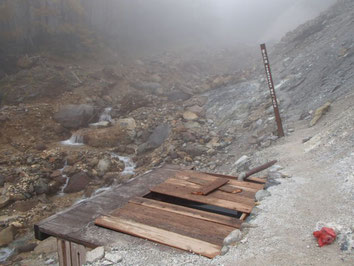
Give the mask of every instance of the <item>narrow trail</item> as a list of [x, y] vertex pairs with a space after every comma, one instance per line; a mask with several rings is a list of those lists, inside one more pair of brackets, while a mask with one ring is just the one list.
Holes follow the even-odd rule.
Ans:
[[[227, 265], [232, 265], [231, 261], [235, 261], [237, 265], [354, 265], [354, 258], [352, 254], [341, 251], [338, 241], [331, 245], [319, 248], [312, 234], [318, 222], [330, 223], [347, 228], [353, 226], [354, 209], [351, 193], [343, 193], [343, 177], [337, 174], [336, 161], [331, 158], [319, 160], [317, 152], [307, 151], [309, 145], [301, 141], [306, 138], [315, 135], [324, 130], [323, 125], [308, 128], [308, 121], [300, 121], [295, 124], [295, 132], [281, 140], [275, 145], [261, 152], [265, 158], [278, 158], [278, 163], [291, 178], [282, 179], [280, 185], [268, 189], [271, 196], [262, 201], [258, 208], [261, 209], [259, 214], [251, 223], [258, 226], [250, 230], [243, 242], [228, 253], [222, 261], [227, 261]], [[333, 113], [326, 118], [329, 122], [325, 126], [336, 122], [336, 117], [345, 107], [339, 103], [334, 106]]]

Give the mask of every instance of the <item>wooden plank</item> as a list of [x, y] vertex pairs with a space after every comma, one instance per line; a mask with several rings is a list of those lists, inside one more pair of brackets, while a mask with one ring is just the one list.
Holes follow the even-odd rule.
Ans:
[[[242, 203], [251, 207], [253, 207], [255, 203], [255, 199], [246, 197], [239, 194], [226, 193], [222, 191], [217, 190], [208, 195], [207, 197], [212, 198], [226, 200], [228, 201]], [[200, 190], [201, 186], [187, 182], [183, 180], [179, 180], [174, 178], [169, 178], [171, 179], [166, 180], [164, 184], [170, 185], [174, 188], [178, 188], [183, 191], [187, 194], [188, 193], [194, 194], [192, 193], [196, 190]]]
[[195, 218], [202, 220], [213, 222], [219, 224], [230, 226], [236, 228], [240, 228], [242, 223], [239, 219], [209, 212], [193, 209], [186, 207], [168, 203], [139, 197], [136, 197], [129, 201], [129, 203], [139, 204], [147, 207], [154, 208], [171, 212]]
[[110, 215], [134, 221], [140, 223], [176, 233], [218, 245], [222, 245], [224, 238], [236, 228], [207, 221], [202, 220], [163, 210], [130, 203], [122, 208], [118, 209]]
[[57, 248], [59, 264], [61, 266], [66, 266], [66, 262], [65, 247], [64, 241], [60, 239], [57, 239]]
[[260, 184], [264, 184], [268, 181], [262, 178], [254, 177], [249, 177], [248, 176], [247, 181], [258, 183]]
[[229, 182], [229, 180], [228, 179], [224, 179], [220, 178], [216, 180], [211, 182], [211, 183], [206, 186], [202, 187], [198, 190], [191, 193], [193, 194], [200, 195], [207, 195], [212, 192], [216, 190], [222, 186]]
[[82, 266], [86, 261], [86, 250], [84, 246], [71, 242], [71, 258], [72, 266]]
[[240, 218], [240, 220], [244, 221], [246, 219], [247, 215], [246, 213], [243, 213]]
[[[257, 192], [258, 190], [262, 190], [264, 187], [264, 185], [255, 183], [242, 181], [234, 180], [229, 179], [229, 184], [247, 191]], [[184, 172], [180, 172], [176, 173], [175, 178], [187, 179], [190, 178], [196, 178], [208, 181], [213, 181], [217, 179], [217, 177], [205, 174], [201, 174], [197, 172], [195, 173], [192, 171], [182, 171]]]
[[[252, 182], [258, 183], [261, 184], [265, 184], [266, 182], [266, 178], [253, 177], [249, 177], [248, 176], [247, 181]], [[232, 180], [236, 180], [239, 178], [235, 176], [234, 176], [218, 174], [205, 172], [201, 172], [203, 173], [214, 176], [223, 178], [227, 178]]]
[[[239, 194], [245, 197], [251, 198], [253, 199], [254, 198], [257, 191], [256, 189], [242, 188], [237, 186], [231, 185], [228, 183], [218, 189], [221, 191], [222, 191], [233, 194]], [[174, 178], [176, 178], [181, 180], [185, 180], [191, 183], [201, 185], [205, 185], [209, 182], [206, 180], [193, 177], [190, 177], [179, 175]]]
[[59, 265], [62, 266], [71, 266], [71, 256], [70, 243], [71, 242], [60, 239], [57, 239], [57, 249], [59, 260]]
[[186, 193], [186, 189], [184, 187], [176, 186], [171, 185], [166, 183], [163, 183], [151, 189], [152, 192], [163, 194], [193, 201], [210, 205], [218, 206], [223, 208], [249, 213], [252, 211], [253, 206], [248, 205], [243, 203], [235, 202], [230, 201], [216, 198], [211, 196], [203, 197], [189, 193]]
[[209, 258], [213, 258], [218, 255], [220, 255], [221, 250], [221, 246], [210, 243], [172, 232], [132, 221], [127, 220], [119, 217], [107, 216], [102, 216], [95, 220], [95, 224], [114, 230], [126, 233], [135, 236], [144, 238], [155, 242], [184, 250], [205, 256]]

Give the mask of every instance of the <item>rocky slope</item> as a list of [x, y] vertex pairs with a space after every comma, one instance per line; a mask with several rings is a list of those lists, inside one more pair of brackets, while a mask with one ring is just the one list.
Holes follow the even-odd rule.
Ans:
[[[42, 54], [18, 58], [15, 74], [1, 78], [2, 104], [0, 111], [0, 227], [2, 253], [14, 252], [13, 261], [22, 261], [22, 265], [37, 265], [45, 262], [56, 263], [52, 249], [43, 252], [43, 243], [31, 254], [37, 243], [30, 234], [33, 223], [54, 213], [80, 199], [97, 193], [98, 188], [118, 184], [136, 175], [166, 163], [193, 165], [202, 170], [233, 174], [272, 159], [280, 159], [284, 166], [301, 163], [302, 157], [311, 161], [303, 166], [308, 170], [312, 162], [320, 169], [326, 166], [330, 174], [339, 174], [337, 192], [353, 198], [352, 149], [354, 143], [352, 124], [352, 102], [343, 100], [353, 92], [354, 82], [351, 70], [354, 63], [353, 50], [354, 1], [343, 0], [322, 15], [286, 35], [281, 42], [271, 49], [270, 58], [287, 138], [277, 140], [272, 107], [265, 81], [260, 54], [255, 70], [235, 71], [227, 51], [220, 53], [209, 52], [185, 56], [173, 54], [161, 55], [123, 64], [113, 59], [102, 61], [79, 60], [75, 62]], [[203, 264], [207, 262], [192, 255], [185, 256], [175, 252], [163, 255], [163, 261], [158, 258], [159, 249], [152, 245], [145, 251], [133, 246], [112, 248], [124, 257], [124, 264], [142, 265], [141, 256], [152, 263], [174, 264], [178, 263]], [[292, 182], [296, 182], [300, 197], [303, 190], [302, 177], [296, 178], [297, 170], [309, 178], [300, 168], [292, 168], [295, 181], [280, 179], [271, 184], [285, 183], [286, 191], [292, 191]], [[314, 128], [309, 126], [314, 110], [329, 101], [333, 102], [328, 114], [320, 118]], [[247, 245], [242, 264], [261, 262], [252, 259], [252, 247]], [[276, 204], [272, 201], [261, 218], [262, 222], [269, 221]], [[234, 164], [243, 154], [251, 159], [242, 168]], [[313, 216], [303, 228], [303, 232], [310, 232], [315, 225]], [[233, 253], [216, 261], [227, 264], [234, 262]], [[71, 138], [82, 145], [65, 146], [60, 142]], [[276, 200], [281, 200], [283, 184], [274, 190]], [[348, 212], [349, 201], [339, 200], [344, 212]], [[310, 193], [304, 193], [305, 200], [317, 202]], [[341, 212], [346, 229], [350, 227], [346, 214]], [[255, 246], [259, 239], [252, 233], [249, 240]], [[284, 203], [280, 211], [285, 218], [288, 206]], [[286, 231], [283, 227], [279, 237], [286, 240]], [[296, 205], [296, 198], [288, 198], [291, 204]], [[322, 178], [314, 171], [316, 183]], [[317, 187], [313, 180], [309, 179], [310, 187]], [[132, 163], [126, 157], [134, 161], [135, 169], [131, 171]], [[279, 260], [280, 265], [286, 261], [286, 256]], [[331, 252], [339, 254], [336, 245]], [[323, 190], [329, 193], [328, 186], [322, 186]], [[278, 251], [281, 245], [275, 245], [274, 252]], [[124, 172], [129, 162], [130, 172]], [[314, 250], [310, 248], [312, 256], [317, 256]], [[276, 178], [285, 176], [277, 172]], [[265, 223], [269, 231], [271, 224]], [[277, 240], [271, 238], [270, 245]]]

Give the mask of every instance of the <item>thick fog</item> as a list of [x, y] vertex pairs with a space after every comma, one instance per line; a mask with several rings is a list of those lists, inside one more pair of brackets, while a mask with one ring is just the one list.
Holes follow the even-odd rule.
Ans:
[[145, 51], [175, 47], [181, 47], [198, 44], [203, 45], [232, 46], [236, 43], [255, 44], [262, 42], [279, 40], [285, 33], [308, 20], [315, 17], [322, 11], [329, 7], [336, 0], [198, 0], [108, 0], [102, 1], [90, 0], [83, 2], [87, 9], [91, 9], [90, 18], [92, 25], [98, 27], [116, 41], [117, 46], [124, 50]]
[[[96, 35], [100, 41], [110, 44], [112, 48], [118, 49], [120, 54], [136, 54], [161, 52], [172, 49], [181, 49], [200, 46], [233, 47], [241, 43], [249, 45], [255, 45], [259, 43], [279, 40], [287, 31], [312, 18], [331, 5], [336, 0], [62, 0], [58, 1], [46, 0], [34, 0], [30, 1], [16, 0], [1, 0], [5, 4], [0, 5], [0, 43], [11, 48], [13, 43], [20, 44], [26, 48], [31, 49], [35, 48], [54, 37], [53, 45], [68, 46], [76, 46], [75, 40], [80, 39], [87, 43], [91, 42], [90, 33]], [[61, 38], [71, 34], [72, 38]]]

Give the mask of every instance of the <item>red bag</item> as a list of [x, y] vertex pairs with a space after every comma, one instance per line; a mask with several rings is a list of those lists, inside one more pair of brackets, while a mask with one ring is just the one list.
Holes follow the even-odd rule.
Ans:
[[318, 243], [320, 247], [331, 244], [336, 239], [336, 235], [335, 231], [332, 228], [324, 227], [319, 231], [317, 231], [313, 232], [313, 235], [318, 239]]

